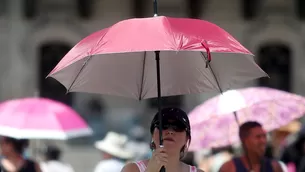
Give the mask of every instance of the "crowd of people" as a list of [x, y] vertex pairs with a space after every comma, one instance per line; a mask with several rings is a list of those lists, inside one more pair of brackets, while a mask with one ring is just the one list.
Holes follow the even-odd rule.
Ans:
[[[187, 114], [182, 110], [178, 108], [164, 108], [162, 111], [162, 127], [160, 123], [157, 113], [153, 119], [150, 126], [151, 144], [131, 142], [126, 135], [120, 134], [112, 131], [108, 132], [104, 139], [95, 143], [96, 149], [100, 150], [102, 155], [101, 160], [92, 171], [97, 172], [159, 172], [163, 167], [168, 172], [200, 172], [204, 171], [217, 172], [246, 172], [250, 171], [257, 172], [300, 172], [305, 171], [305, 134], [301, 132], [297, 138], [291, 144], [287, 144], [283, 150], [280, 159], [275, 159], [266, 152], [268, 143], [267, 138], [267, 134], [261, 124], [255, 121], [248, 121], [240, 125], [239, 136], [243, 152], [237, 157], [232, 146], [211, 149], [209, 158], [201, 158], [201, 160], [196, 162], [195, 153], [187, 152], [192, 139], [190, 124]], [[72, 166], [61, 161], [61, 152], [59, 148], [53, 145], [48, 145], [43, 151], [45, 159], [41, 162], [37, 162], [29, 158], [25, 155], [25, 151], [29, 144], [28, 140], [22, 139], [16, 139], [8, 137], [1, 137], [0, 143], [1, 149], [0, 172], [72, 172], [74, 171]], [[159, 133], [160, 126], [162, 128], [163, 140], [163, 144], [160, 146]]]

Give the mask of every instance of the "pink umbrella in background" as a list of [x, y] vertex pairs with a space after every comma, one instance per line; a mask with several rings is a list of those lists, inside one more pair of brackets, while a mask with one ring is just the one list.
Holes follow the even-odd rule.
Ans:
[[[239, 143], [238, 130], [239, 132], [239, 124], [248, 121], [257, 121], [263, 125], [264, 129], [268, 132], [285, 125], [295, 119], [303, 116], [305, 112], [305, 98], [301, 96], [294, 94], [274, 89], [261, 87], [251, 87], [253, 88], [248, 88], [236, 90], [232, 90], [225, 92], [221, 95], [215, 97], [198, 106], [192, 111], [189, 114], [193, 138], [190, 147], [193, 151], [206, 148], [219, 147]], [[236, 111], [236, 116], [232, 114]]]
[[79, 137], [91, 135], [93, 132], [87, 125], [83, 119], [71, 108], [65, 104], [48, 99], [42, 98], [26, 98], [20, 99], [7, 101], [0, 104], [0, 135], [11, 137], [19, 139], [47, 139], [64, 140]]

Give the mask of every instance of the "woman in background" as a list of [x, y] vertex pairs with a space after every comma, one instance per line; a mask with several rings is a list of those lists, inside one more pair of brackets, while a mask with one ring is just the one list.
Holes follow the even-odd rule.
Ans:
[[0, 161], [0, 171], [3, 172], [41, 172], [41, 171], [38, 164], [32, 160], [28, 159], [25, 159], [23, 155], [25, 149], [28, 147], [29, 141], [25, 139], [16, 139], [8, 137], [1, 137], [0, 140], [0, 145], [2, 157]]

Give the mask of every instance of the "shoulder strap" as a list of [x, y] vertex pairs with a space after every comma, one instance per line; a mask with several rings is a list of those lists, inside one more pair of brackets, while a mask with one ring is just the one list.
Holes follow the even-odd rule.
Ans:
[[138, 161], [134, 163], [137, 165], [137, 166], [140, 172], [145, 172], [146, 168], [146, 166], [144, 162], [145, 161]]
[[266, 158], [264, 159], [262, 164], [264, 165], [262, 167], [261, 165], [261, 170], [259, 171], [264, 172], [273, 172], [272, 160], [268, 158]]
[[242, 162], [240, 158], [233, 158], [233, 162], [235, 166], [236, 170], [236, 172], [247, 172], [248, 171]]

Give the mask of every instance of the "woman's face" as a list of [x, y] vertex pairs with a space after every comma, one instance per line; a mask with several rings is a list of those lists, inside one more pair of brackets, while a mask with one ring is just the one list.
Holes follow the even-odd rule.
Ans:
[[1, 153], [3, 156], [7, 156], [8, 155], [12, 152], [13, 152], [13, 145], [9, 142], [7, 141], [5, 137], [1, 137], [0, 140], [0, 145]]
[[[185, 127], [177, 122], [173, 121], [171, 122], [166, 122], [164, 123], [162, 128], [163, 128], [162, 134], [163, 138], [163, 144], [165, 148], [169, 153], [171, 152], [175, 153], [176, 152], [180, 152], [181, 148], [187, 144], [188, 139], [186, 133]], [[159, 137], [159, 131], [158, 127], [160, 126], [156, 126], [152, 137], [154, 144], [155, 142], [156, 147], [158, 147], [160, 146]]]

